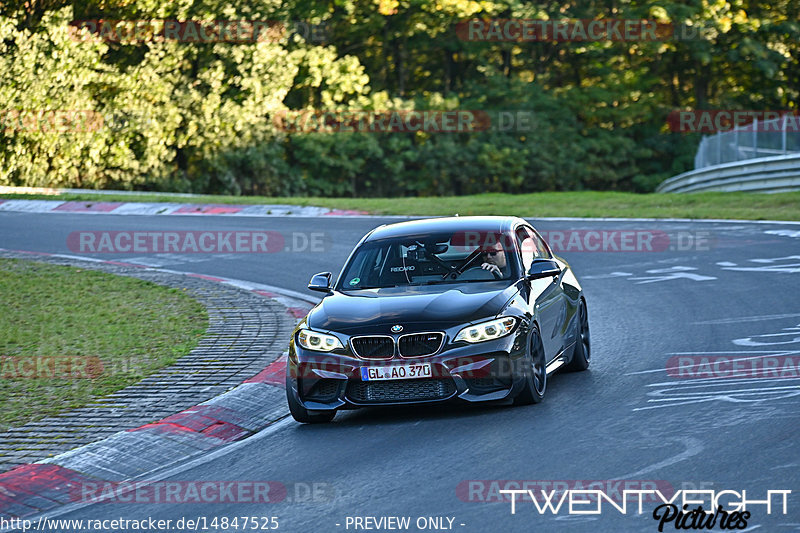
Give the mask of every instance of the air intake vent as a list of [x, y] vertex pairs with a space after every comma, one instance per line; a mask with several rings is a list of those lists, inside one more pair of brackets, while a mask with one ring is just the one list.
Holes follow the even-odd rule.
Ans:
[[400, 355], [404, 357], [420, 357], [435, 354], [441, 346], [444, 338], [444, 334], [439, 332], [432, 332], [430, 333], [421, 333], [404, 335], [399, 338], [398, 345]]
[[365, 336], [361, 337], [355, 337], [351, 339], [351, 345], [354, 352], [357, 356], [366, 359], [390, 359], [394, 354], [394, 341], [392, 337], [386, 336]]
[[419, 380], [404, 380], [369, 382], [349, 382], [347, 390], [347, 397], [355, 403], [395, 403], [437, 400], [449, 398], [457, 391], [452, 379], [421, 379]]

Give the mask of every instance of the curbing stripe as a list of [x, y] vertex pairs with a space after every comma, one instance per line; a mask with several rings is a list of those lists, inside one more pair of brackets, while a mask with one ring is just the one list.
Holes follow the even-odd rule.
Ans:
[[[129, 430], [134, 431], [163, 424], [187, 431], [215, 437], [225, 442], [231, 442], [247, 436], [250, 432], [240, 426], [241, 418], [235, 412], [225, 408], [201, 404], [165, 418], [158, 422]], [[236, 421], [226, 420], [226, 418]]]
[[[0, 200], [0, 212], [5, 211], [40, 213], [65, 212], [73, 214], [159, 215], [200, 216], [298, 217], [350, 217], [392, 219], [437, 218], [445, 215], [373, 215], [361, 210], [347, 210], [308, 206], [251, 204], [247, 205], [221, 204], [193, 204], [162, 202], [129, 202], [121, 203], [111, 211], [105, 211], [91, 207], [81, 210], [77, 208], [61, 209], [63, 204], [77, 204], [94, 206], [103, 203], [94, 201], [71, 202], [52, 200]], [[729, 219], [657, 218], [639, 217], [523, 217], [529, 221], [631, 222], [732, 223], [775, 224], [800, 225], [800, 221]], [[114, 203], [106, 202], [108, 206]]]
[[20, 466], [0, 475], [0, 516], [4, 515], [14, 517], [27, 516], [53, 508], [70, 502], [70, 491], [74, 490], [83, 482], [97, 482], [96, 478], [90, 477], [73, 470], [56, 465], [48, 464], [29, 464]]
[[[285, 394], [281, 389], [284, 384], [280, 374], [285, 373], [286, 358], [282, 356], [262, 371], [233, 389], [217, 397], [153, 423], [117, 433], [107, 438], [33, 464], [23, 465], [0, 475], [0, 516], [18, 518], [30, 516], [69, 502], [69, 491], [84, 481], [125, 481], [178, 464], [214, 448], [243, 439], [286, 417]], [[72, 259], [143, 268], [174, 273], [232, 285], [280, 302], [291, 316], [301, 319], [315, 302], [304, 295], [274, 287], [244, 281], [169, 270], [71, 255]], [[57, 254], [0, 249], [43, 256], [65, 257]], [[149, 450], [149, 455], [145, 458], [140, 450]]]
[[109, 213], [124, 204], [121, 202], [101, 202], [93, 203], [70, 201], [69, 202], [65, 202], [53, 209], [52, 212], [67, 212], [86, 213], [90, 212], [103, 213]]
[[245, 381], [245, 383], [265, 383], [285, 388], [285, 377], [287, 361], [287, 356], [283, 354], [280, 358], [271, 364], [261, 372], [255, 376]]
[[368, 215], [366, 211], [332, 209], [312, 206], [246, 204], [242, 205], [230, 204], [164, 203], [130, 202], [61, 201], [55, 200], [0, 200], [0, 211], [39, 213], [101, 214], [130, 215], [222, 216], [279, 217], [295, 216], [312, 217], [324, 216], [343, 217]]
[[224, 280], [225, 279], [221, 278], [200, 274], [190, 273], [191, 274], [186, 274], [187, 276], [194, 277], [202, 279], [209, 281], [219, 282], [223, 282]]
[[309, 309], [304, 307], [288, 307], [287, 310], [289, 314], [296, 318], [301, 319], [305, 317]]

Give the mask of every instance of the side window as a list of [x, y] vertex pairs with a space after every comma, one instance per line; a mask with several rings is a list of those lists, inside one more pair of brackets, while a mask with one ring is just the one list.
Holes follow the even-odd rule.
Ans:
[[541, 239], [536, 233], [525, 227], [520, 227], [516, 233], [518, 244], [521, 254], [524, 271], [528, 271], [534, 259], [543, 258], [549, 258], [549, 254], [545, 245]]
[[528, 230], [531, 234], [535, 244], [536, 254], [536, 258], [544, 258], [549, 259], [552, 257], [549, 251], [548, 247], [543, 240], [536, 231], [532, 231]]

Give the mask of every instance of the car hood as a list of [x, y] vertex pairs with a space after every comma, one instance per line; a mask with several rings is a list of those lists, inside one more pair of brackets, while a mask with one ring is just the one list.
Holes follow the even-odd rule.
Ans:
[[511, 281], [486, 282], [451, 285], [409, 286], [341, 292], [337, 292], [327, 297], [309, 313], [306, 324], [313, 329], [334, 331], [350, 334], [389, 334], [391, 326], [399, 324], [404, 327], [404, 333], [424, 330], [434, 323], [442, 329], [495, 316], [503, 310], [506, 304], [519, 290]]

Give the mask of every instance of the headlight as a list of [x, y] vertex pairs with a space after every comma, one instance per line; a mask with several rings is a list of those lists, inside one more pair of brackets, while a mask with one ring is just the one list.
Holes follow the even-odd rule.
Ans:
[[516, 323], [516, 319], [511, 317], [504, 317], [506, 318], [497, 319], [466, 327], [459, 331], [455, 338], [455, 341], [465, 341], [471, 343], [476, 343], [500, 338], [509, 334], [513, 329]]
[[306, 329], [301, 329], [297, 335], [298, 343], [305, 349], [316, 351], [329, 352], [339, 348], [343, 348], [342, 344], [338, 338], [332, 335], [325, 334]]

